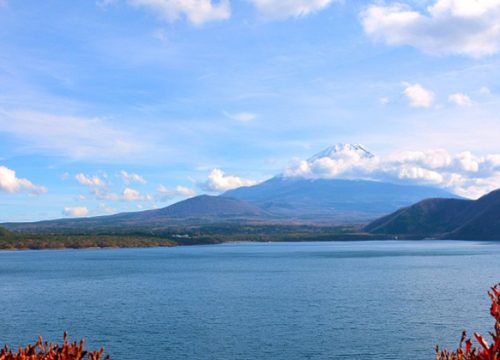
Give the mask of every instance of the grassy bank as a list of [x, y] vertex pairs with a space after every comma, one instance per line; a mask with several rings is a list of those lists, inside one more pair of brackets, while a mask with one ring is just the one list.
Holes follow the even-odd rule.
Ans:
[[0, 230], [0, 249], [33, 249], [92, 248], [96, 247], [101, 248], [115, 247], [119, 248], [150, 247], [214, 244], [229, 242], [241, 242], [245, 241], [254, 242], [315, 241], [366, 240], [380, 239], [381, 235], [376, 235], [358, 232], [356, 227], [339, 227], [295, 225], [252, 225], [230, 224], [213, 224], [201, 226], [181, 226], [149, 229], [125, 228], [102, 231], [96, 230], [74, 232], [67, 230], [62, 230], [55, 233], [33, 233], [11, 232], [4, 229]]

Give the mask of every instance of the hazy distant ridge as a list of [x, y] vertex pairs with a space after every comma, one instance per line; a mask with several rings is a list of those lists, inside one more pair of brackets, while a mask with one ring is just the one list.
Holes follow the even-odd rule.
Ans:
[[226, 192], [224, 196], [236, 198], [256, 204], [262, 209], [277, 216], [290, 217], [306, 220], [346, 223], [369, 221], [378, 217], [427, 198], [438, 197], [457, 198], [457, 196], [438, 188], [419, 185], [403, 185], [381, 182], [362, 180], [316, 179], [307, 179], [296, 177], [288, 177], [278, 176], [259, 184], [249, 187], [243, 187]]

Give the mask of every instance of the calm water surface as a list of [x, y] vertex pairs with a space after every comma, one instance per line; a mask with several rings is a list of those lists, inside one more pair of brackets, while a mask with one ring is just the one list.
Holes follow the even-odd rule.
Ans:
[[383, 242], [277, 243], [255, 244], [233, 244], [171, 248], [0, 252], [0, 342], [15, 346], [33, 341], [40, 334], [50, 340], [60, 340], [65, 329], [74, 338], [85, 338], [91, 347], [104, 346], [114, 359], [213, 359], [221, 360], [256, 359], [433, 359], [435, 343], [456, 347], [463, 329], [486, 331], [491, 327], [486, 292], [489, 286], [500, 281], [500, 243], [437, 241], [405, 242]]

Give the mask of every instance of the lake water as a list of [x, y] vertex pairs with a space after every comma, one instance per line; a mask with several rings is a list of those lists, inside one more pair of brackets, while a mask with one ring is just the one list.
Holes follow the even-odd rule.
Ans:
[[486, 331], [492, 326], [486, 292], [491, 285], [500, 281], [500, 243], [439, 241], [404, 242], [400, 241], [380, 242], [357, 242], [231, 244], [172, 248], [0, 252], [0, 342], [16, 346], [34, 341], [39, 334], [47, 339], [60, 341], [64, 330], [69, 332], [71, 338], [85, 338], [90, 348], [104, 346], [113, 359], [209, 359], [226, 360], [251, 359], [434, 359], [434, 344], [456, 347], [463, 329]]

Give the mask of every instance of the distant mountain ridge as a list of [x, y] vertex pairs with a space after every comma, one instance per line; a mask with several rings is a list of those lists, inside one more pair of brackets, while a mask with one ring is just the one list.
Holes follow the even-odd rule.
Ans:
[[263, 210], [279, 217], [290, 217], [307, 220], [342, 222], [361, 222], [373, 219], [426, 198], [435, 197], [457, 198], [457, 196], [438, 188], [419, 185], [403, 185], [365, 180], [309, 179], [294, 177], [277, 176], [257, 185], [230, 190], [222, 195], [253, 203]]
[[500, 240], [500, 190], [496, 190], [476, 200], [438, 199], [428, 199], [390, 214], [374, 221], [365, 227], [365, 231], [373, 233], [425, 237], [430, 237], [461, 240]]
[[293, 223], [312, 223], [333, 225], [346, 224], [361, 224], [425, 198], [438, 196], [451, 198], [453, 195], [443, 190], [423, 186], [401, 185], [362, 180], [308, 179], [280, 177], [275, 177], [265, 182], [251, 187], [243, 187], [229, 191], [219, 196], [200, 195], [160, 209], [84, 218], [62, 219], [29, 223], [9, 223], [3, 224], [7, 229], [21, 231], [59, 231], [81, 229], [107, 229], [123, 226], [134, 228], [155, 227], [186, 223], [197, 224], [231, 221], [247, 221]]
[[165, 208], [157, 210], [151, 210], [142, 214], [161, 215], [177, 218], [187, 218], [191, 217], [195, 218], [216, 216], [217, 217], [259, 217], [267, 215], [262, 210], [253, 204], [235, 198], [205, 195], [200, 195], [174, 204]]
[[62, 231], [80, 229], [106, 229], [120, 227], [138, 228], [174, 225], [181, 223], [206, 223], [233, 220], [255, 220], [269, 217], [270, 216], [253, 204], [237, 199], [217, 196], [201, 195], [176, 203], [165, 208], [103, 216], [69, 219], [63, 219], [26, 223], [4, 223], [5, 227], [11, 230], [24, 231]]
[[[230, 190], [219, 196], [203, 195], [184, 200], [164, 208], [144, 211], [86, 218], [62, 219], [32, 223], [6, 223], [6, 227], [11, 230], [29, 230], [37, 231], [42, 229], [47, 231], [69, 229], [108, 229], [121, 226], [146, 228], [186, 223], [197, 224], [231, 221], [254, 222], [309, 223], [327, 225], [362, 224], [427, 198], [459, 198], [448, 191], [435, 187], [422, 185], [400, 184], [368, 180], [352, 180], [333, 178], [320, 179], [297, 176], [278, 175], [259, 184]], [[317, 160], [328, 158], [334, 160], [349, 158], [364, 160], [374, 158], [373, 154], [360, 144], [337, 144], [317, 153], [306, 161], [311, 164]]]

